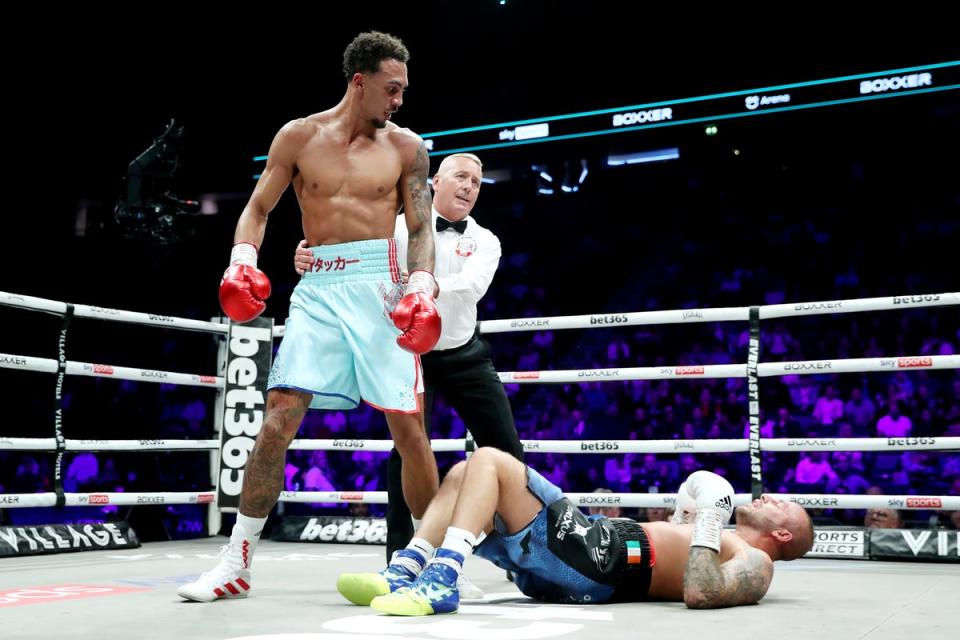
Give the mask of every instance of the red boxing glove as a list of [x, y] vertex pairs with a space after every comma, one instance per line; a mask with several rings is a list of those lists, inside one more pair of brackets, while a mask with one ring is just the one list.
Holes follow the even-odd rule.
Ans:
[[431, 351], [439, 339], [442, 327], [440, 315], [433, 298], [436, 285], [433, 275], [426, 271], [414, 271], [410, 276], [404, 295], [398, 303], [392, 314], [395, 326], [403, 332], [397, 339], [397, 344], [403, 349], [418, 354], [423, 354]]
[[247, 322], [256, 318], [263, 312], [266, 306], [264, 301], [271, 295], [271, 284], [266, 275], [256, 267], [256, 248], [250, 243], [241, 243], [234, 246], [231, 256], [231, 264], [224, 273], [219, 290], [219, 298], [222, 310], [234, 321], [240, 323]]

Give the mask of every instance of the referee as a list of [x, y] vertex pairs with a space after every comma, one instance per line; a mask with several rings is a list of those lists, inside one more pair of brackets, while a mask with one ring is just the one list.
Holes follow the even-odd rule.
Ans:
[[[433, 399], [438, 391], [457, 412], [479, 447], [488, 446], [500, 449], [522, 460], [523, 452], [508, 399], [491, 359], [489, 344], [476, 334], [477, 305], [491, 284], [501, 257], [501, 242], [492, 232], [478, 224], [470, 214], [476, 203], [482, 182], [482, 162], [475, 154], [459, 153], [445, 157], [433, 179], [433, 217], [435, 249], [435, 277], [441, 291], [436, 301], [442, 320], [442, 333], [434, 350], [421, 357], [425, 390], [425, 422], [429, 436]], [[402, 493], [400, 456], [394, 448], [388, 462], [387, 551], [388, 563], [393, 552], [405, 548], [413, 535], [413, 523]], [[398, 218], [395, 233], [398, 256], [401, 266], [406, 266], [407, 230], [402, 218]]]

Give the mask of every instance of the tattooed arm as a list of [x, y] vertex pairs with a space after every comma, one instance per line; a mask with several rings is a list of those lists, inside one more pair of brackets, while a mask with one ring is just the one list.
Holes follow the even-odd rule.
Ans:
[[397, 303], [391, 314], [394, 325], [403, 333], [397, 337], [397, 344], [402, 348], [416, 354], [424, 354], [433, 349], [439, 339], [442, 328], [442, 321], [434, 299], [439, 294], [433, 272], [435, 261], [435, 251], [432, 224], [432, 200], [427, 184], [429, 165], [426, 148], [422, 140], [408, 131], [403, 130], [405, 136], [403, 153], [406, 160], [400, 182], [408, 232], [407, 263], [409, 275], [404, 288], [404, 295]]
[[428, 186], [429, 174], [429, 161], [426, 148], [422, 140], [410, 133], [416, 141], [416, 147], [412, 156], [405, 164], [400, 184], [408, 233], [407, 268], [410, 273], [421, 270], [433, 273], [435, 260], [434, 239], [432, 227], [432, 197]]
[[690, 548], [690, 553], [683, 580], [684, 601], [688, 608], [703, 609], [725, 607], [756, 603], [765, 595], [771, 583], [773, 572], [773, 561], [764, 553], [749, 546], [738, 551], [727, 561], [721, 564], [718, 553], [711, 549], [697, 546]]

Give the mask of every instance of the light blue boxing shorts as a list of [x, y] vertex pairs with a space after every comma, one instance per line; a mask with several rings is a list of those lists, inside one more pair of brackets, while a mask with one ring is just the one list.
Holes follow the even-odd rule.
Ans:
[[403, 292], [394, 239], [378, 239], [312, 247], [314, 261], [312, 269], [304, 274], [292, 294], [283, 338], [268, 380], [267, 389], [288, 388], [313, 394], [311, 408], [333, 410], [357, 408], [361, 400], [382, 411], [412, 413], [419, 411], [417, 394], [423, 391], [420, 357], [402, 349], [395, 342], [400, 333], [389, 316]]

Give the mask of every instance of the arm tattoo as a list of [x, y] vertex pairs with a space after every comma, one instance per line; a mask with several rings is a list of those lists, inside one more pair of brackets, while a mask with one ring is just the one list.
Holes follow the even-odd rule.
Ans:
[[408, 269], [411, 273], [416, 270], [434, 271], [434, 250], [433, 235], [431, 227], [431, 214], [432, 199], [427, 183], [429, 176], [429, 161], [425, 145], [421, 142], [412, 167], [406, 179], [406, 185], [409, 195], [411, 212], [419, 224], [418, 228], [409, 232], [408, 239]]
[[720, 555], [710, 549], [703, 547], [691, 547], [683, 578], [684, 594], [684, 601], [692, 608], [710, 608], [712, 602], [716, 600], [723, 591], [724, 583], [718, 559]]
[[772, 562], [764, 558], [761, 553], [753, 550], [740, 554], [720, 566], [718, 554], [709, 549], [701, 547], [692, 547], [687, 566], [684, 573], [684, 600], [689, 608], [713, 608], [755, 603], [765, 595], [772, 578]]

